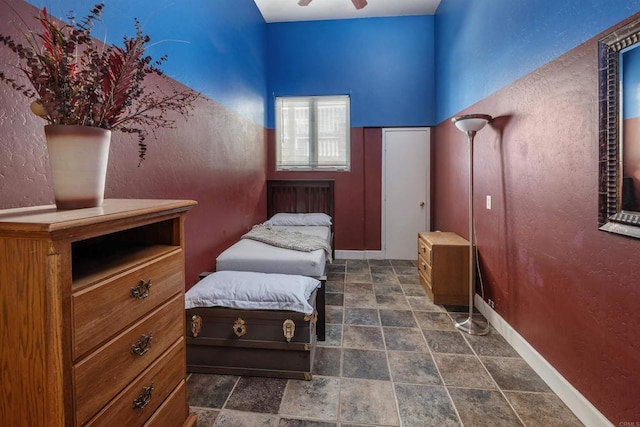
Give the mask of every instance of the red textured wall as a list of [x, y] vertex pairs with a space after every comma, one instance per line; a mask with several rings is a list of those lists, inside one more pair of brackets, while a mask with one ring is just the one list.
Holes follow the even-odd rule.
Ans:
[[[495, 301], [495, 310], [594, 405], [614, 423], [640, 420], [640, 330], [635, 326], [640, 319], [638, 308], [640, 301], [640, 240], [598, 231], [598, 113], [597, 42], [595, 38], [460, 113], [486, 113], [495, 117], [494, 122], [475, 136], [475, 185], [476, 229], [486, 297]], [[454, 231], [467, 238], [467, 199], [468, 159], [466, 137], [448, 120], [435, 127], [433, 169], [433, 224], [435, 229]], [[492, 195], [492, 210], [485, 209], [485, 195]]]
[[382, 191], [382, 128], [364, 128], [364, 139], [365, 147], [363, 159], [365, 165], [364, 174], [364, 236], [365, 244], [364, 249], [371, 250], [381, 250], [381, 241], [382, 237], [381, 228], [381, 221], [382, 203], [381, 199]]
[[268, 138], [267, 175], [268, 179], [335, 179], [335, 187], [336, 209], [335, 216], [335, 250], [381, 250], [381, 167], [382, 133], [381, 128], [351, 128], [351, 170], [347, 172], [309, 172], [275, 171], [275, 130], [267, 130]]
[[[216, 257], [221, 251], [257, 222], [264, 220], [266, 213], [265, 184], [265, 129], [209, 99], [203, 97], [197, 104], [193, 115], [186, 122], [179, 115], [176, 129], [161, 129], [156, 132], [156, 138], [149, 136], [147, 158], [141, 167], [137, 167], [137, 139], [118, 132], [113, 133], [105, 194], [106, 198], [146, 198], [191, 199], [198, 201], [198, 205], [186, 217], [186, 282], [188, 288], [196, 282], [198, 273], [212, 268]], [[53, 203], [53, 194], [49, 178], [48, 163], [43, 127], [44, 121], [34, 116], [29, 110], [29, 100], [18, 94], [5, 84], [0, 84], [0, 208], [28, 206]], [[0, 70], [13, 75], [16, 69], [5, 64], [16, 64], [15, 58], [8, 49], [0, 48]], [[36, 16], [37, 10], [25, 3], [16, 1], [13, 6], [21, 16]], [[0, 34], [16, 34], [15, 24], [0, 19]], [[4, 3], [0, 3], [0, 15], [7, 16], [12, 13]], [[169, 81], [163, 80], [159, 84], [166, 85]]]

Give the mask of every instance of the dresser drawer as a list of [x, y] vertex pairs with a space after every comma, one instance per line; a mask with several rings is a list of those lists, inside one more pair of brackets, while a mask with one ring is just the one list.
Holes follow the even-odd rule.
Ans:
[[144, 427], [182, 427], [185, 420], [188, 416], [188, 407], [185, 403], [187, 399], [186, 396], [186, 384], [183, 380], [169, 397], [165, 401], [162, 405], [144, 425]]
[[[160, 307], [74, 366], [73, 371], [75, 386], [77, 395], [76, 404], [78, 422], [82, 424], [94, 414], [108, 401], [123, 389], [150, 364], [161, 355], [182, 336], [184, 319], [184, 301], [181, 294], [176, 296], [168, 302]], [[151, 337], [145, 353], [145, 343], [148, 336]], [[140, 355], [133, 351], [134, 346], [138, 346], [136, 350]]]
[[427, 242], [421, 238], [419, 238], [418, 241], [418, 255], [424, 258], [425, 261], [430, 265], [432, 264], [431, 247], [431, 245]]
[[[80, 290], [72, 295], [73, 359], [74, 361], [117, 333], [177, 293], [182, 293], [184, 289], [183, 254], [179, 248], [172, 253], [153, 259], [137, 268], [128, 271], [90, 287]], [[142, 282], [151, 284], [146, 297], [140, 294], [139, 298], [132, 295], [137, 289], [144, 293], [144, 287], [136, 288]]]
[[[124, 427], [144, 424], [171, 394], [178, 385], [183, 381], [186, 370], [186, 361], [184, 339], [180, 338], [166, 353], [139, 376], [98, 414], [86, 424], [87, 426]], [[183, 417], [183, 422], [185, 413], [181, 411], [179, 415]]]

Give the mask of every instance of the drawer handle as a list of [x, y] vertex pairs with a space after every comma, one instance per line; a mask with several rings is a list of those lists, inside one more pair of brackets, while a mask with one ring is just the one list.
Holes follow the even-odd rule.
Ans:
[[149, 295], [150, 289], [152, 285], [151, 280], [140, 280], [136, 286], [132, 288], [130, 293], [131, 297], [141, 300], [146, 299]]
[[141, 356], [145, 354], [150, 350], [151, 344], [152, 336], [151, 332], [147, 335], [142, 334], [138, 341], [131, 346], [131, 353]]
[[151, 401], [152, 395], [154, 387], [152, 383], [149, 387], [143, 387], [143, 388], [139, 395], [133, 402], [133, 409], [142, 409], [146, 407]]
[[242, 318], [238, 318], [235, 322], [233, 326], [233, 330], [235, 334], [239, 337], [241, 337], [246, 334], [247, 330], [247, 328], [245, 324], [245, 322]]

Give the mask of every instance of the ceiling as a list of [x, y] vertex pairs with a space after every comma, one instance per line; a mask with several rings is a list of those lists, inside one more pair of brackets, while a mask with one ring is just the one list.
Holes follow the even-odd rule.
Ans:
[[313, 0], [306, 6], [298, 6], [298, 0], [254, 0], [266, 22], [279, 22], [359, 18], [416, 15], [427, 15], [434, 14], [441, 0], [367, 0], [368, 5], [362, 9], [356, 10], [351, 0]]

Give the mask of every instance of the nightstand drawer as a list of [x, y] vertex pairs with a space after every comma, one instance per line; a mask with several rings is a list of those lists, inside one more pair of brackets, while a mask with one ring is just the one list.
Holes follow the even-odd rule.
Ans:
[[[138, 268], [127, 271], [106, 281], [74, 293], [72, 297], [73, 346], [73, 360], [76, 360], [161, 304], [175, 294], [184, 292], [183, 252], [179, 248], [169, 254], [151, 260]], [[137, 297], [132, 294], [138, 293]]]
[[430, 263], [427, 262], [426, 258], [421, 255], [419, 255], [418, 260], [418, 269], [421, 275], [424, 275], [427, 280], [431, 282], [432, 269]]
[[180, 294], [131, 327], [73, 367], [75, 384], [78, 397], [76, 404], [78, 422], [83, 423], [99, 410], [103, 405], [121, 391], [130, 382], [180, 338], [183, 331], [182, 327], [184, 312], [184, 300]]
[[[177, 386], [183, 381], [186, 370], [186, 361], [184, 341], [182, 338], [136, 379], [89, 422], [86, 426], [103, 426], [107, 427], [143, 425], [172, 393]], [[185, 414], [181, 412], [183, 422]]]
[[434, 299], [434, 295], [432, 285], [430, 281], [425, 277], [425, 275], [420, 272], [419, 276], [420, 282], [430, 299], [432, 300]]
[[418, 242], [418, 255], [424, 258], [425, 262], [427, 262], [430, 266], [432, 263], [431, 246], [426, 241], [419, 237]]

